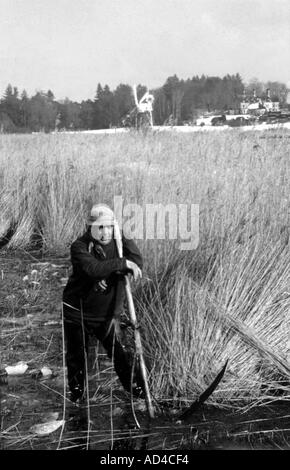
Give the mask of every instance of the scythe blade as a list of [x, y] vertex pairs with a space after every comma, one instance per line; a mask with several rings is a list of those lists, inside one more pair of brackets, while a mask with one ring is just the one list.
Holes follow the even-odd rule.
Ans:
[[186, 420], [188, 418], [197, 410], [199, 406], [205, 402], [214, 391], [217, 387], [221, 380], [225, 372], [228, 363], [228, 359], [225, 364], [214, 380], [210, 385], [200, 396], [200, 397], [187, 408], [178, 416], [177, 420], [180, 421]]

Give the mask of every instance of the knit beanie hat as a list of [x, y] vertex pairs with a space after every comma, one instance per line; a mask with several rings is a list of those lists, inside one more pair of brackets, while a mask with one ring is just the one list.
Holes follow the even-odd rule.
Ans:
[[114, 225], [115, 223], [115, 218], [114, 213], [107, 205], [103, 204], [97, 204], [92, 207], [90, 214], [90, 216], [87, 222], [87, 225]]

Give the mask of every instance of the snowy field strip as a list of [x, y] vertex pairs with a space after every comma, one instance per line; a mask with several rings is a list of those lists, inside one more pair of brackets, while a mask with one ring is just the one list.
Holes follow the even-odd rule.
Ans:
[[[263, 131], [271, 129], [277, 130], [286, 129], [290, 129], [290, 122], [285, 123], [269, 124], [264, 123], [259, 125], [234, 127], [226, 126], [161, 126], [153, 126], [153, 130], [160, 132], [172, 131], [181, 133], [204, 132], [210, 131], [211, 132], [220, 132], [226, 130], [235, 130], [237, 129], [241, 131]], [[83, 131], [68, 131], [58, 132], [56, 133], [73, 134], [116, 134], [130, 132], [130, 128], [112, 128], [108, 129], [87, 130]]]

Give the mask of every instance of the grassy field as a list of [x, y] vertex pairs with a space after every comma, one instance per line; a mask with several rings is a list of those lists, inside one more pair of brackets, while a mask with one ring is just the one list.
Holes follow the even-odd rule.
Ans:
[[[217, 133], [202, 132], [193, 134], [163, 133], [104, 135], [0, 135], [0, 239], [12, 226], [14, 235], [2, 251], [3, 256], [33, 249], [36, 238], [41, 238], [43, 257], [69, 257], [69, 244], [83, 231], [87, 214], [93, 203], [100, 202], [112, 205], [114, 196], [122, 196], [125, 203], [137, 203], [144, 207], [146, 203], [200, 204], [200, 227], [198, 248], [191, 251], [179, 251], [179, 241], [165, 240], [137, 240], [145, 259], [144, 279], [134, 290], [138, 315], [141, 320], [143, 341], [150, 367], [150, 385], [156, 396], [171, 399], [176, 403], [185, 402], [200, 394], [213, 379], [228, 358], [229, 362], [224, 379], [209, 401], [216, 406], [242, 409], [262, 403], [290, 398], [290, 347], [289, 342], [290, 320], [289, 190], [290, 172], [289, 157], [290, 131], [241, 132], [231, 130]], [[14, 315], [6, 296], [3, 303], [6, 319]], [[22, 315], [27, 316], [30, 312], [28, 307]], [[60, 299], [62, 288], [60, 283], [58, 293]]]

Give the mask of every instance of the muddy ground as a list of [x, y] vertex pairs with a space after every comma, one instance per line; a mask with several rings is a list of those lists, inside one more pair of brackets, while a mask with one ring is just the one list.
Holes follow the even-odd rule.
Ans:
[[[98, 450], [135, 450], [146, 449], [151, 450], [200, 449], [204, 450], [219, 449], [290, 449], [290, 411], [289, 402], [278, 396], [270, 404], [256, 408], [235, 409], [231, 408], [218, 409], [205, 405], [184, 423], [178, 425], [176, 420], [180, 410], [162, 410], [157, 407], [155, 419], [148, 423], [145, 405], [142, 400], [134, 400], [134, 409], [140, 430], [134, 420], [130, 398], [123, 390], [113, 370], [112, 365], [96, 341], [91, 341], [89, 359], [89, 400], [80, 405], [73, 404], [68, 398], [64, 398], [65, 384], [63, 373], [63, 350], [61, 316], [61, 298], [63, 286], [70, 271], [70, 262], [68, 258], [40, 258], [35, 253], [2, 251], [0, 255], [0, 312], [1, 340], [0, 375], [1, 409], [1, 448], [7, 450], [53, 450], [58, 449], [81, 450], [91, 449]], [[43, 423], [50, 423], [56, 420], [65, 420], [64, 425], [46, 435], [40, 435], [33, 432], [32, 426]], [[28, 365], [26, 372], [18, 376], [6, 375], [5, 366], [16, 365], [21, 360]], [[41, 371], [44, 366], [52, 372], [45, 376]]]

